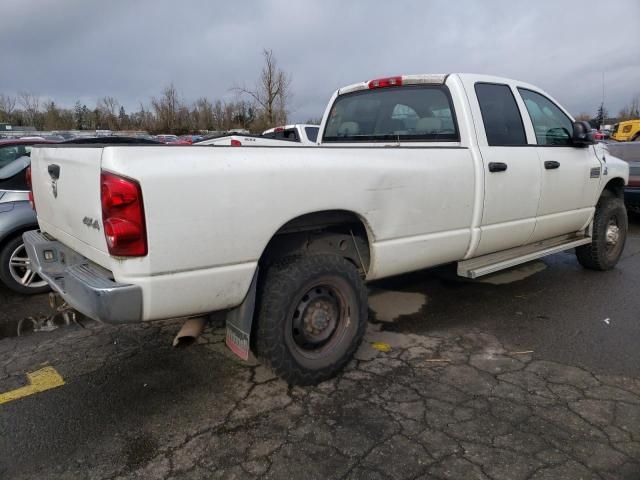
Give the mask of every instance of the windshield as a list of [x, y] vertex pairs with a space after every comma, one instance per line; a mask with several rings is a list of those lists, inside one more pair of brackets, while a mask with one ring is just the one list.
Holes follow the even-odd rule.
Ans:
[[393, 141], [458, 141], [458, 135], [453, 107], [446, 86], [405, 86], [355, 92], [337, 97], [331, 109], [322, 142]]

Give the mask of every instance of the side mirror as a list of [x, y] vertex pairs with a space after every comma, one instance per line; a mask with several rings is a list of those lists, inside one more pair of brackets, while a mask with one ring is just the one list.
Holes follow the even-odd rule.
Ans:
[[573, 123], [572, 143], [576, 146], [583, 147], [590, 145], [595, 143], [594, 137], [592, 132], [591, 127], [588, 122], [584, 121], [578, 121]]

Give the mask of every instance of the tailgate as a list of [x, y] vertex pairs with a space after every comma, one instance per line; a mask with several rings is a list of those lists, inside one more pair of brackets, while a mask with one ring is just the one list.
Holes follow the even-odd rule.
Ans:
[[85, 256], [97, 262], [107, 253], [107, 245], [102, 229], [102, 215], [100, 195], [100, 182], [102, 147], [90, 146], [40, 146], [34, 148], [31, 153], [32, 183], [38, 219], [41, 229]]

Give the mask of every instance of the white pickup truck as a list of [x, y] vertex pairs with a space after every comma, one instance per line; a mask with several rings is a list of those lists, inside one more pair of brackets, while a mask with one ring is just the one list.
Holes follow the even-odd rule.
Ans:
[[620, 257], [626, 239], [627, 219], [622, 197], [629, 167], [591, 139], [588, 125], [575, 121], [553, 98], [532, 85], [503, 78], [466, 74], [397, 76], [359, 83], [336, 90], [326, 110], [315, 147], [204, 148], [160, 146], [42, 145], [33, 148], [31, 179], [40, 229], [23, 235], [33, 267], [74, 309], [104, 322], [119, 323], [201, 315], [227, 309], [227, 345], [245, 359], [250, 348], [282, 377], [294, 384], [311, 384], [330, 377], [347, 363], [363, 338], [368, 314], [365, 282], [456, 261], [459, 275], [473, 278], [560, 251], [576, 248], [577, 260], [588, 269], [611, 269]]
[[319, 125], [297, 124], [277, 127], [266, 130], [260, 135], [243, 135], [235, 134], [202, 141], [194, 144], [200, 146], [206, 145], [227, 146], [285, 146], [316, 145], [319, 129]]

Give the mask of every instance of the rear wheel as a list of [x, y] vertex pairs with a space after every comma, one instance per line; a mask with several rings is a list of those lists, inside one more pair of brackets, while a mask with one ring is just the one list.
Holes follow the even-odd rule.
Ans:
[[49, 288], [46, 282], [33, 271], [22, 238], [18, 236], [7, 242], [0, 252], [0, 279], [7, 287], [16, 292], [22, 294], [35, 294], [47, 292]]
[[332, 377], [346, 365], [360, 344], [366, 328], [368, 307], [366, 289], [357, 269], [345, 259], [336, 255], [316, 255], [286, 258], [269, 267], [260, 283], [260, 288], [256, 334], [256, 354], [263, 360], [281, 377], [291, 384], [304, 385], [314, 384]]
[[617, 263], [622, 253], [626, 240], [628, 226], [627, 213], [623, 200], [606, 191], [605, 191], [598, 202], [593, 223], [593, 238], [591, 243], [576, 248], [576, 255], [579, 262], [583, 267], [596, 270], [607, 270], [613, 268]]

